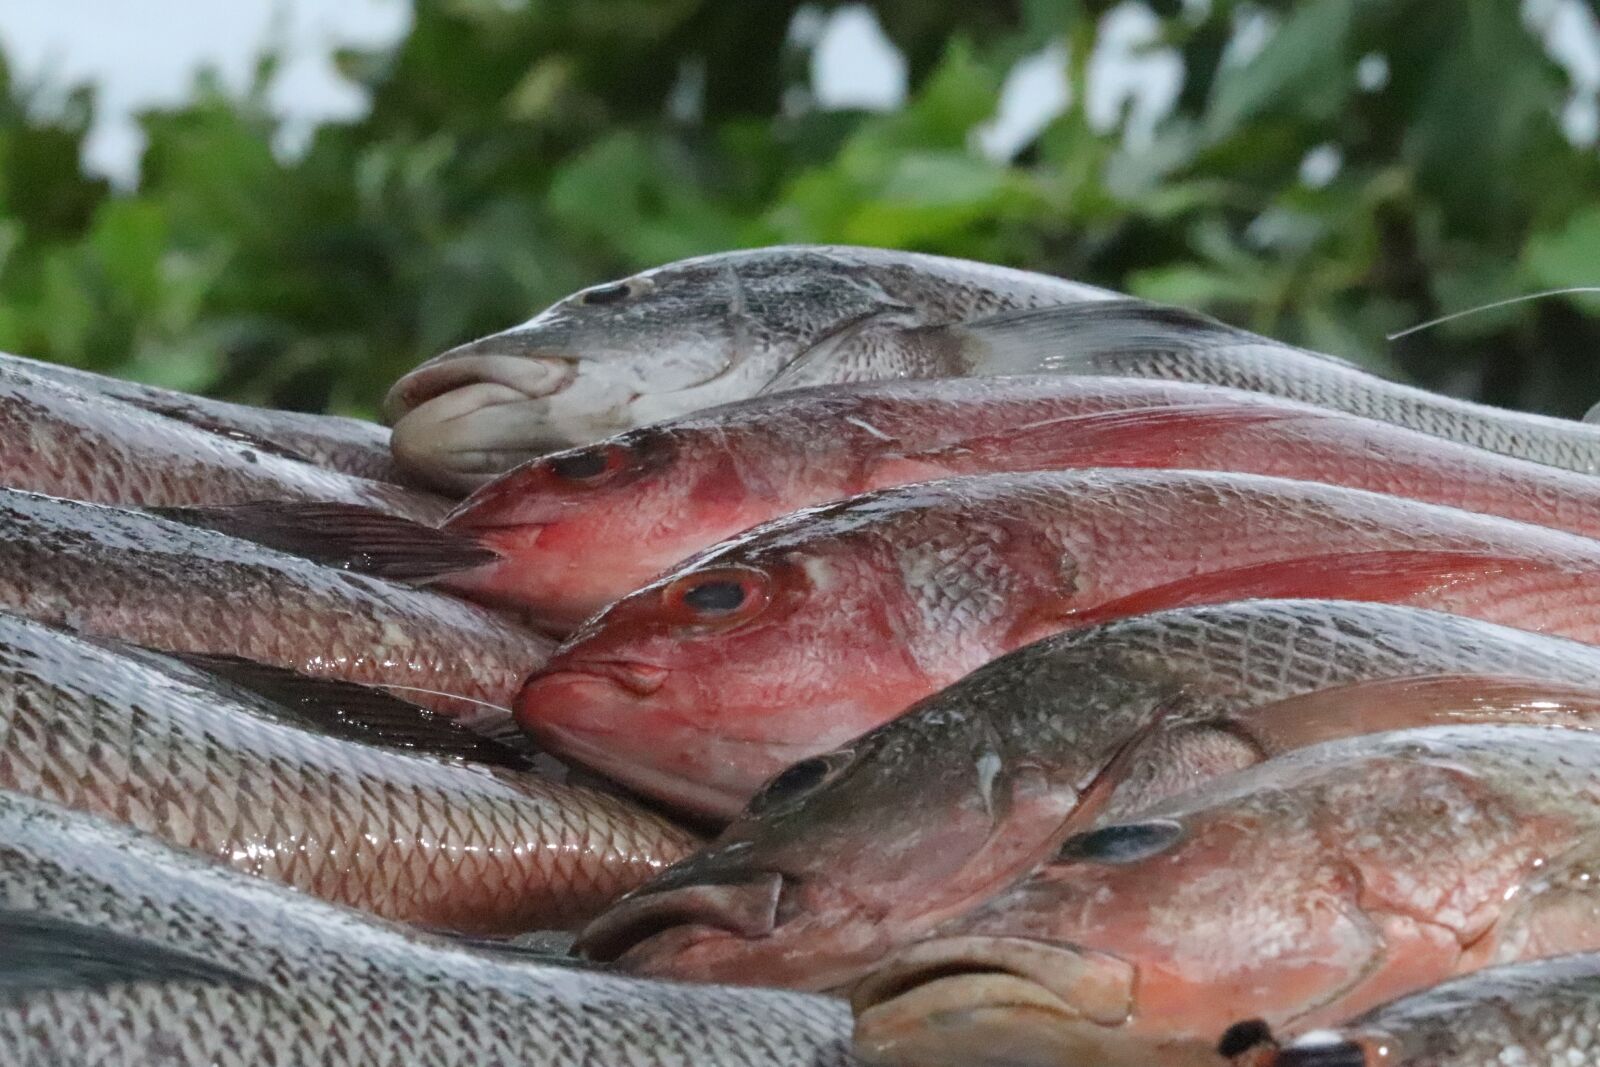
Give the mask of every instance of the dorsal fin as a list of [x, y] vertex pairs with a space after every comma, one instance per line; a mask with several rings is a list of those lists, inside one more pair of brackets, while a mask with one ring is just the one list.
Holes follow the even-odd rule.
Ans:
[[262, 986], [259, 982], [229, 968], [147, 940], [35, 912], [0, 909], [0, 997], [14, 998], [41, 991], [98, 990], [121, 984], [144, 982], [196, 982], [245, 988]]
[[529, 756], [503, 743], [477, 733], [454, 720], [404, 700], [384, 690], [341, 680], [308, 676], [288, 669], [227, 655], [162, 652], [170, 656], [266, 699], [294, 725], [344, 739], [420, 754], [472, 761], [526, 772], [532, 765]]
[[395, 581], [422, 581], [478, 567], [498, 559], [498, 554], [473, 538], [358, 505], [326, 502], [267, 501], [225, 506], [150, 508], [151, 513], [193, 526], [202, 527], [338, 568]]
[[[1037, 373], [1070, 365], [1073, 356], [1085, 358], [1122, 353], [1156, 351], [1202, 351], [1242, 345], [1265, 345], [1293, 351], [1303, 351], [1229, 325], [1194, 311], [1129, 298], [1014, 311], [942, 327], [985, 374]], [[1304, 352], [1309, 356], [1348, 366], [1354, 364], [1322, 353]]]

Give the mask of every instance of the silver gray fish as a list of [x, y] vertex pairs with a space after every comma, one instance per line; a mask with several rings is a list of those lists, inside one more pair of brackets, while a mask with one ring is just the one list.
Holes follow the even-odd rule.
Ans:
[[389, 453], [389, 430], [361, 419], [260, 408], [218, 400], [137, 383], [82, 370], [0, 353], [0, 362], [69, 385], [89, 393], [121, 401], [235, 440], [269, 448], [289, 457], [361, 477], [388, 481], [400, 479]]
[[[941, 329], [902, 332], [898, 346], [885, 345], [870, 377], [923, 377], [1063, 373], [1189, 381], [1257, 391], [1375, 419], [1502, 454], [1591, 474], [1600, 473], [1600, 425], [1497, 408], [1461, 400], [1387, 380], [1346, 362], [1236, 329], [1196, 313], [1128, 299], [994, 316]], [[827, 366], [798, 364], [768, 388], [773, 390], [838, 380]]]
[[[579, 943], [590, 956], [657, 976], [829, 988], [844, 985], [889, 952], [981, 903], [1041, 859], [1074, 827], [1169, 796], [1290, 749], [1332, 737], [1427, 722], [1431, 684], [1415, 700], [1399, 682], [1455, 676], [1472, 694], [1491, 695], [1495, 678], [1538, 679], [1552, 695], [1567, 684], [1600, 695], [1600, 649], [1439, 612], [1373, 603], [1282, 599], [1156, 611], [1049, 638], [993, 661], [851, 744], [795, 765], [773, 779], [714, 843], [613, 906], [585, 931]], [[1481, 710], [1537, 721], [1573, 706], [1487, 700]], [[1332, 693], [1318, 710], [1279, 704], [1290, 697]]]
[[128, 823], [180, 846], [201, 850], [252, 874], [285, 882], [315, 895], [390, 918], [486, 936], [574, 924], [693, 849], [694, 836], [616, 796], [551, 780], [530, 770], [527, 761], [441, 716], [364, 687], [309, 678], [244, 662], [204, 658], [200, 667], [138, 649], [86, 639], [0, 613], [0, 786]]
[[845, 1067], [849, 1011], [837, 1001], [786, 993], [647, 983], [443, 940], [361, 916], [170, 847], [128, 829], [12, 794], [0, 794], [0, 1060], [10, 1067], [260, 1067], [264, 1064], [331, 1067]]
[[543, 451], [598, 439], [613, 433], [756, 394], [796, 364], [806, 364], [811, 381], [899, 377], [880, 359], [909, 331], [1004, 311], [1115, 297], [1114, 293], [1036, 273], [929, 255], [843, 246], [781, 246], [711, 255], [678, 262], [570, 295], [520, 326], [448, 351], [402, 377], [388, 397], [396, 459], [408, 470], [451, 488], [469, 488]]
[[527, 674], [545, 661], [551, 643], [482, 609], [449, 596], [330, 567], [249, 541], [147, 513], [0, 489], [0, 609], [87, 634], [116, 638], [159, 650], [233, 655], [322, 677], [397, 687], [428, 707], [475, 719], [483, 717], [482, 702], [503, 709]]
[[1278, 1048], [1261, 1021], [1243, 1022], [1226, 1032], [1218, 1049], [1239, 1067], [1567, 1067], [1588, 1067], [1600, 1052], [1600, 954], [1585, 953], [1491, 968], [1447, 981], [1435, 987], [1390, 1002], [1337, 1027], [1308, 1032]]
[[97, 503], [158, 507], [235, 504], [271, 500], [325, 501], [370, 507], [436, 525], [448, 509], [447, 501], [432, 494], [320, 466], [234, 434], [219, 432], [83, 387], [91, 376], [80, 373], [80, 385], [71, 384], [58, 372], [40, 373], [42, 365], [0, 356], [0, 485]]

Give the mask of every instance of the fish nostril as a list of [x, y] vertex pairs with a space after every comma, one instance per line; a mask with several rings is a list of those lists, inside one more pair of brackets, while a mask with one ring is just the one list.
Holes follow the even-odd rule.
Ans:
[[723, 931], [744, 938], [758, 938], [769, 934], [775, 928], [778, 903], [783, 890], [783, 877], [769, 872], [738, 883], [694, 884], [654, 891], [648, 888], [624, 898], [588, 925], [579, 935], [573, 950], [595, 962], [614, 962], [661, 934], [679, 927], [700, 927]]

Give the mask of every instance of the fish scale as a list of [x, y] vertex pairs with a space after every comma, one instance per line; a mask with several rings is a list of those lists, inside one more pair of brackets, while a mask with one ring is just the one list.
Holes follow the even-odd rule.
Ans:
[[485, 933], [569, 924], [689, 850], [693, 837], [616, 798], [518, 773], [325, 736], [273, 721], [271, 705], [220, 688], [208, 676], [168, 660], [138, 659], [20, 618], [0, 616], [0, 786], [108, 815], [231, 862], [243, 870], [389, 916]]
[[[1600, 925], [1589, 888], [1581, 914], [1565, 908], [1537, 888], [1550, 871], [1593, 876], [1600, 801], [1593, 787], [1600, 740], [1594, 733], [1534, 726], [1476, 725], [1393, 731], [1319, 744], [1222, 778], [1144, 812], [1139, 821], [1112, 824], [1073, 839], [1039, 871], [890, 962], [855, 991], [858, 1043], [875, 1063], [928, 1067], [1042, 1067], [1063, 1062], [1063, 1049], [1108, 1067], [1207, 1062], [1218, 1036], [1234, 1018], [1254, 1016], [1277, 1028], [1309, 1031], [1394, 997], [1491, 964], [1543, 957], [1552, 941], [1568, 952], [1600, 949]], [[1005, 1005], [1028, 1003], [1013, 985], [997, 991], [985, 982], [982, 960], [1001, 974], [1006, 953], [1023, 944], [1055, 961], [1056, 971], [1011, 971], [1055, 996], [1063, 1008], [1030, 1017]], [[1120, 985], [1121, 1014], [1092, 1019], [1085, 1007], [1102, 1003], [1094, 979], [1074, 981], [1070, 967]], [[1147, 829], [1162, 834], [1157, 845], [1124, 855], [1112, 842]]]
[[[526, 672], [542, 660], [548, 641], [450, 597], [337, 570], [240, 540], [142, 513], [0, 489], [0, 607], [47, 622], [168, 650], [224, 653], [356, 682], [415, 686], [503, 707]], [[416, 701], [463, 715], [482, 715], [480, 707], [444, 697], [421, 696]]]
[[[44, 373], [37, 366], [0, 353], [0, 479], [9, 487], [110, 504], [149, 506], [229, 505], [264, 500], [316, 500], [368, 506], [435, 524], [447, 508], [443, 500], [394, 485], [327, 469], [157, 413], [93, 389], [92, 375], [81, 375], [77, 385]], [[382, 430], [373, 426], [374, 445], [382, 445]]]
[[[1344, 362], [1228, 328], [1219, 328], [1215, 337], [1192, 340], [1180, 333], [1175, 344], [1159, 336], [1119, 343], [1114, 335], [1101, 336], [1083, 347], [1076, 346], [1075, 316], [1070, 312], [1060, 318], [1064, 331], [1025, 356], [1022, 365], [989, 373], [1048, 372], [1154, 378], [1216, 385], [1266, 393], [1383, 421], [1490, 451], [1589, 474], [1600, 473], [1600, 431], [1583, 423], [1487, 407], [1385, 380]], [[1136, 324], [1141, 309], [1133, 307], [1129, 321]], [[1047, 316], [1032, 323], [1048, 331]], [[1121, 310], [1107, 307], [1107, 317], [1115, 318]]]
[[1487, 969], [1390, 1002], [1338, 1026], [1308, 1034], [1278, 1050], [1245, 1050], [1237, 1062], [1255, 1067], [1307, 1067], [1346, 1062], [1371, 1063], [1381, 1054], [1381, 1062], [1392, 1067], [1479, 1067], [1488, 1063], [1515, 1067], [1580, 1067], [1591, 1062], [1600, 1043], [1600, 954], [1581, 954]]
[[[995, 660], [824, 759], [829, 772], [813, 787], [787, 791], [776, 781], [702, 853], [643, 887], [594, 923], [579, 943], [642, 973], [683, 978], [771, 982], [829, 989], [852, 981], [887, 951], [926, 935], [937, 922], [970, 909], [1030, 868], [1086, 819], [1133, 813], [1235, 767], [1194, 764], [1194, 743], [1262, 737], [1266, 751], [1244, 750], [1246, 764], [1307, 741], [1270, 741], [1303, 725], [1296, 712], [1274, 708], [1280, 701], [1348, 691], [1348, 730], [1383, 728], [1359, 717], [1368, 703], [1384, 711], [1396, 692], [1363, 697], [1362, 686], [1458, 675], [1464, 691], [1489, 691], [1494, 678], [1531, 679], [1534, 686], [1600, 693], [1600, 648], [1440, 612], [1387, 604], [1285, 598], [1185, 607], [1115, 620], [1049, 637]], [[730, 935], [672, 947], [674, 922], [705, 923], [706, 916], [674, 911], [670, 891], [687, 884], [742, 885], [770, 870], [785, 874], [784, 919], [758, 937]], [[633, 934], [627, 916], [642, 913], [650, 919]]]
[[[518, 721], [550, 749], [667, 802], [726, 816], [783, 767], [856, 737], [989, 660], [1053, 633], [1164, 608], [1256, 597], [1336, 596], [1430, 608], [1591, 642], [1600, 641], [1600, 540], [1370, 492], [1282, 478], [1191, 470], [1095, 469], [973, 475], [904, 485], [813, 508], [755, 527], [693, 557], [595, 615], [530, 678], [517, 698]], [[734, 608], [707, 616], [677, 597], [702, 585], [739, 596]], [[618, 671], [643, 676], [637, 684], [617, 684]]]

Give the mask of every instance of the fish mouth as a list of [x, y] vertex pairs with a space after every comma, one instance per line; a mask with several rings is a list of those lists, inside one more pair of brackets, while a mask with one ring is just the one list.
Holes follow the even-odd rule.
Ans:
[[692, 860], [676, 878], [672, 871], [662, 876], [663, 888], [646, 887], [620, 900], [580, 932], [573, 951], [593, 961], [617, 964], [627, 970], [650, 974], [670, 967], [673, 958], [687, 948], [713, 938], [759, 939], [770, 935], [777, 926], [779, 905], [785, 889], [785, 878], [777, 872], [758, 872], [739, 879], [670, 885], [694, 877]]
[[523, 686], [524, 693], [538, 689], [558, 689], [565, 687], [586, 690], [599, 686], [619, 689], [635, 697], [647, 697], [659, 691], [671, 673], [671, 669], [628, 660], [587, 660], [581, 666], [566, 668], [547, 668], [527, 678]]
[[1142, 1066], [1152, 1060], [1150, 1046], [1135, 1048], [1120, 1030], [1132, 1014], [1136, 969], [1116, 957], [1067, 946], [1011, 937], [957, 936], [925, 941], [903, 950], [855, 986], [851, 997], [856, 1016], [855, 1051], [869, 1063], [903, 1065], [1005, 1064], [1009, 1067], [1054, 1067], [1068, 1062]]
[[523, 399], [538, 399], [552, 395], [569, 385], [576, 374], [576, 361], [571, 358], [548, 354], [508, 354], [504, 337], [490, 337], [451, 349], [427, 361], [400, 378], [389, 391], [384, 402], [384, 412], [395, 423], [423, 405], [461, 388], [479, 384], [500, 386]]
[[488, 353], [443, 354], [399, 379], [384, 402], [392, 421], [391, 449], [400, 465], [429, 483], [453, 491], [470, 491], [513, 466], [568, 442], [555, 435], [546, 440], [529, 433], [528, 426], [544, 426], [549, 420], [550, 399], [570, 386], [577, 376], [576, 363], [566, 358]]

